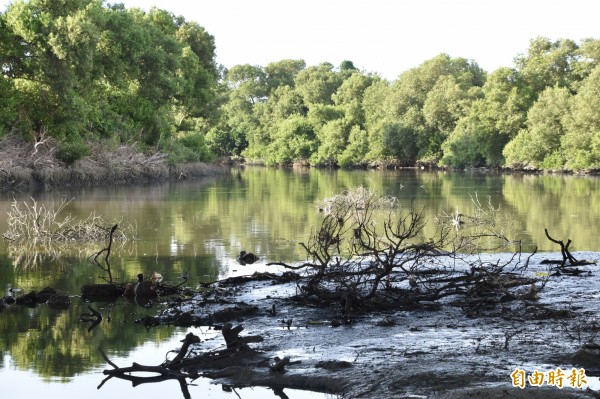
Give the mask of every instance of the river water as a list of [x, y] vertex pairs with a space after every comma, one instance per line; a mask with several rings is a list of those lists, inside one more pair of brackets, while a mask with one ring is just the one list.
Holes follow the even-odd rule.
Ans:
[[[216, 179], [164, 183], [150, 186], [46, 191], [31, 193], [0, 193], [0, 233], [8, 230], [8, 213], [14, 200], [20, 209], [35, 204], [56, 210], [63, 201], [67, 202], [58, 219], [68, 216], [81, 220], [91, 215], [102, 216], [109, 227], [114, 222], [134, 232], [135, 240], [115, 243], [111, 257], [113, 278], [118, 281], [135, 281], [137, 274], [159, 272], [169, 283], [178, 284], [182, 275], [189, 275], [187, 285], [194, 288], [200, 283], [266, 269], [265, 263], [271, 261], [297, 261], [305, 257], [298, 243], [306, 240], [321, 220], [316, 201], [362, 185], [380, 194], [396, 196], [403, 207], [414, 206], [423, 210], [428, 223], [426, 234], [435, 232], [434, 218], [456, 212], [471, 214], [478, 200], [485, 210], [489, 204], [505, 219], [507, 232], [522, 241], [524, 250], [557, 251], [558, 247], [545, 238], [544, 227], [556, 238], [573, 241], [571, 251], [598, 251], [600, 247], [600, 179], [595, 177], [508, 175], [473, 172], [469, 173], [431, 172], [416, 170], [376, 171], [279, 170], [259, 168], [246, 168]], [[103, 282], [106, 274], [87, 259], [104, 247], [104, 243], [58, 245], [51, 248], [33, 247], [4, 240], [0, 244], [0, 296], [8, 295], [11, 288], [27, 292], [48, 286], [71, 295], [72, 306], [66, 311], [53, 310], [42, 304], [32, 309], [13, 305], [0, 313], [0, 384], [3, 397], [25, 397], [68, 398], [142, 395], [149, 398], [181, 397], [178, 382], [148, 384], [134, 388], [128, 382], [111, 380], [98, 390], [106, 364], [96, 348], [101, 347], [116, 364], [128, 367], [133, 361], [150, 365], [160, 364], [169, 350], [179, 347], [180, 341], [189, 330], [200, 336], [211, 335], [206, 330], [163, 327], [147, 330], [133, 322], [147, 314], [154, 314], [165, 305], [155, 302], [150, 308], [123, 301], [93, 304], [104, 314], [104, 322], [88, 333], [89, 325], [78, 319], [88, 309], [78, 296], [82, 285]], [[255, 388], [227, 392], [219, 385], [199, 381], [189, 389], [193, 398], [254, 398], [275, 397], [272, 391]], [[240, 266], [234, 258], [242, 250], [255, 253], [261, 258], [255, 265]], [[331, 396], [294, 391], [285, 392], [291, 398], [321, 398]]]

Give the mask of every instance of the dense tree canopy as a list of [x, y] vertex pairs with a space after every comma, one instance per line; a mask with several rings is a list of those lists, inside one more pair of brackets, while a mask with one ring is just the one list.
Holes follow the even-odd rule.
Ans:
[[[284, 60], [263, 68], [259, 66], [236, 66], [229, 71], [228, 100], [221, 114], [221, 124], [229, 126], [231, 143], [239, 134], [248, 140], [243, 146], [237, 146], [231, 154], [242, 155], [249, 161], [277, 165], [305, 162], [315, 166], [342, 166], [389, 165], [408, 166], [422, 164], [455, 167], [504, 167], [561, 170], [589, 170], [598, 168], [600, 160], [596, 152], [600, 142], [597, 138], [599, 111], [595, 85], [600, 54], [600, 40], [587, 39], [578, 44], [570, 40], [553, 41], [540, 37], [532, 40], [527, 53], [516, 56], [514, 68], [501, 68], [488, 74], [473, 61], [442, 54], [400, 75], [396, 81], [389, 82], [376, 75], [357, 70], [351, 61], [345, 61], [337, 68], [327, 62], [307, 68], [301, 60]], [[288, 71], [284, 79], [271, 72], [276, 66]], [[252, 72], [252, 79], [240, 80], [240, 69]], [[297, 143], [291, 140], [291, 131], [298, 132]], [[286, 146], [299, 145], [303, 150], [290, 150]], [[299, 130], [289, 128], [303, 126]]]
[[4, 129], [15, 129], [25, 136], [34, 136], [47, 133], [66, 143], [106, 139], [118, 142], [139, 142], [149, 146], [160, 146], [174, 156], [174, 161], [208, 159], [210, 155], [204, 142], [204, 120], [209, 118], [217, 75], [214, 40], [201, 26], [156, 8], [147, 13], [137, 9], [126, 10], [122, 5], [105, 5], [101, 0], [16, 0], [0, 16], [1, 31], [0, 50], [3, 73], [0, 83], [7, 96], [2, 99], [4, 112], [0, 115]]
[[326, 62], [308, 67], [303, 60], [284, 59], [267, 65], [236, 65], [227, 70], [216, 65], [214, 38], [199, 25], [162, 10], [143, 11], [97, 0], [15, 0], [0, 16], [0, 136], [13, 130], [32, 140], [48, 134], [61, 143], [63, 160], [72, 161], [85, 154], [89, 142], [127, 143], [168, 152], [172, 162], [209, 160], [215, 156], [242, 156], [246, 161], [271, 165], [285, 165], [297, 162], [326, 167], [442, 165], [452, 167], [501, 167], [558, 170], [591, 170], [600, 168], [600, 39], [584, 39], [580, 43], [567, 39], [553, 41], [543, 37], [533, 38], [527, 51], [515, 57], [514, 67], [485, 72], [472, 60], [441, 54], [399, 75], [395, 81], [388, 81], [375, 74], [359, 70], [349, 59], [336, 66]]

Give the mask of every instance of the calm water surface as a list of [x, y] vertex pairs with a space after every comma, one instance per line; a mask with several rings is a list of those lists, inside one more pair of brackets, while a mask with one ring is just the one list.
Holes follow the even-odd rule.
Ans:
[[[138, 239], [114, 246], [111, 258], [114, 278], [118, 281], [133, 281], [138, 273], [160, 272], [168, 282], [178, 283], [183, 274], [189, 274], [188, 286], [194, 287], [199, 283], [265, 269], [267, 261], [293, 261], [305, 258], [297, 243], [306, 240], [320, 219], [316, 204], [318, 200], [357, 186], [369, 187], [379, 193], [398, 197], [402, 205], [423, 207], [430, 222], [427, 232], [434, 232], [433, 218], [445, 212], [472, 213], [474, 197], [487, 206], [488, 201], [510, 221], [510, 231], [520, 237], [526, 250], [554, 251], [558, 249], [543, 236], [545, 226], [557, 239], [573, 239], [572, 250], [600, 251], [600, 179], [593, 177], [501, 175], [409, 171], [308, 171], [249, 168], [215, 180], [182, 182], [130, 188], [109, 188], [31, 193], [0, 193], [0, 233], [7, 230], [6, 216], [14, 198], [20, 206], [34, 198], [49, 209], [56, 209], [64, 199], [70, 201], [62, 213], [81, 219], [93, 214], [104, 217], [108, 224], [117, 220], [121, 226], [134, 225]], [[100, 389], [95, 388], [103, 380], [102, 370], [108, 367], [95, 348], [102, 347], [116, 364], [127, 366], [133, 361], [151, 365], [160, 364], [168, 351], [179, 346], [188, 329], [161, 327], [148, 331], [132, 322], [148, 314], [155, 314], [163, 305], [158, 303], [149, 309], [120, 300], [114, 303], [95, 303], [106, 319], [92, 331], [78, 317], [88, 309], [77, 296], [83, 284], [103, 282], [104, 273], [85, 259], [103, 247], [103, 243], [37, 248], [28, 247], [3, 240], [0, 244], [0, 296], [5, 296], [12, 287], [28, 291], [50, 286], [73, 295], [71, 308], [65, 311], [52, 310], [44, 305], [31, 309], [13, 306], [0, 313], [0, 382], [3, 397], [43, 395], [47, 398], [122, 397], [128, 394], [152, 397], [182, 397], [176, 381], [132, 388], [130, 383], [113, 379]], [[201, 381], [198, 386], [190, 387], [192, 398], [237, 398], [236, 393], [224, 392], [220, 386]], [[254, 266], [239, 266], [234, 257], [242, 250], [253, 252], [262, 259]], [[258, 389], [237, 391], [241, 398], [275, 397], [271, 391]], [[290, 398], [322, 398], [328, 396], [285, 391]], [[198, 336], [207, 333], [198, 329], [192, 329]]]

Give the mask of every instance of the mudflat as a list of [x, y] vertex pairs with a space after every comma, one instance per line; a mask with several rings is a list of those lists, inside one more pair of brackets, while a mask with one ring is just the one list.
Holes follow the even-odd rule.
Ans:
[[[196, 345], [196, 353], [205, 353], [222, 348], [224, 342], [218, 329], [225, 323], [243, 326], [240, 336], [261, 336], [263, 341], [248, 344], [249, 350], [229, 357], [226, 363], [197, 365], [203, 373], [229, 385], [305, 389], [335, 394], [350, 398], [599, 398], [600, 356], [594, 342], [600, 329], [596, 319], [599, 310], [597, 286], [600, 282], [595, 265], [583, 266], [579, 275], [552, 274], [542, 260], [559, 254], [533, 255], [525, 274], [545, 278], [546, 282], [537, 299], [496, 303], [475, 313], [465, 313], [462, 298], [447, 298], [438, 306], [416, 306], [411, 309], [355, 311], [351, 322], [342, 320], [340, 307], [313, 303], [298, 295], [301, 280], [260, 275], [224, 280], [188, 300], [172, 303], [155, 318], [154, 322], [176, 325], [178, 320], [197, 325], [211, 325], [216, 331]], [[283, 373], [275, 373], [269, 369], [276, 357], [290, 360]], [[600, 254], [588, 252], [576, 254], [582, 258], [596, 260]]]

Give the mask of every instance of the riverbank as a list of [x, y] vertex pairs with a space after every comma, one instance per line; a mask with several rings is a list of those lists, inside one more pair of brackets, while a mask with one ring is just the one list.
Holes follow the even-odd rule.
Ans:
[[[198, 362], [200, 371], [224, 384], [238, 387], [267, 386], [273, 389], [305, 389], [339, 395], [344, 398], [426, 398], [433, 399], [466, 398], [598, 398], [600, 359], [594, 349], [595, 338], [599, 331], [595, 316], [598, 310], [596, 289], [598, 278], [595, 265], [583, 267], [577, 276], [551, 272], [542, 261], [553, 254], [534, 255], [524, 275], [540, 279], [544, 286], [539, 299], [518, 301], [493, 301], [476, 315], [464, 313], [465, 302], [459, 298], [449, 298], [438, 306], [357, 313], [352, 323], [339, 323], [339, 307], [308, 306], [295, 295], [301, 282], [286, 278], [265, 279], [264, 275], [220, 281], [211, 291], [182, 302], [174, 302], [151, 323], [204, 325], [207, 318], [218, 325], [227, 322], [243, 326], [243, 336], [261, 336], [263, 341], [249, 344], [253, 351], [229, 356], [225, 364]], [[197, 345], [196, 354], [222, 348], [222, 339], [214, 334]], [[268, 368], [275, 357], [291, 359], [285, 373], [272, 373]], [[596, 260], [599, 253], [579, 253], [583, 258]], [[550, 373], [565, 373], [560, 379], [550, 379]], [[544, 376], [543, 380], [532, 379], [534, 372]], [[527, 376], [522, 381], [516, 372]]]
[[143, 184], [160, 181], [200, 178], [225, 174], [226, 167], [205, 163], [193, 163], [169, 165], [166, 154], [158, 152], [151, 154], [142, 153], [136, 150], [133, 145], [124, 145], [113, 147], [91, 144], [90, 154], [76, 161], [70, 166], [56, 158], [56, 144], [51, 142], [35, 145], [16, 134], [10, 134], [0, 139], [0, 189], [24, 191], [41, 188], [45, 189], [63, 187], [89, 187], [109, 185]]

